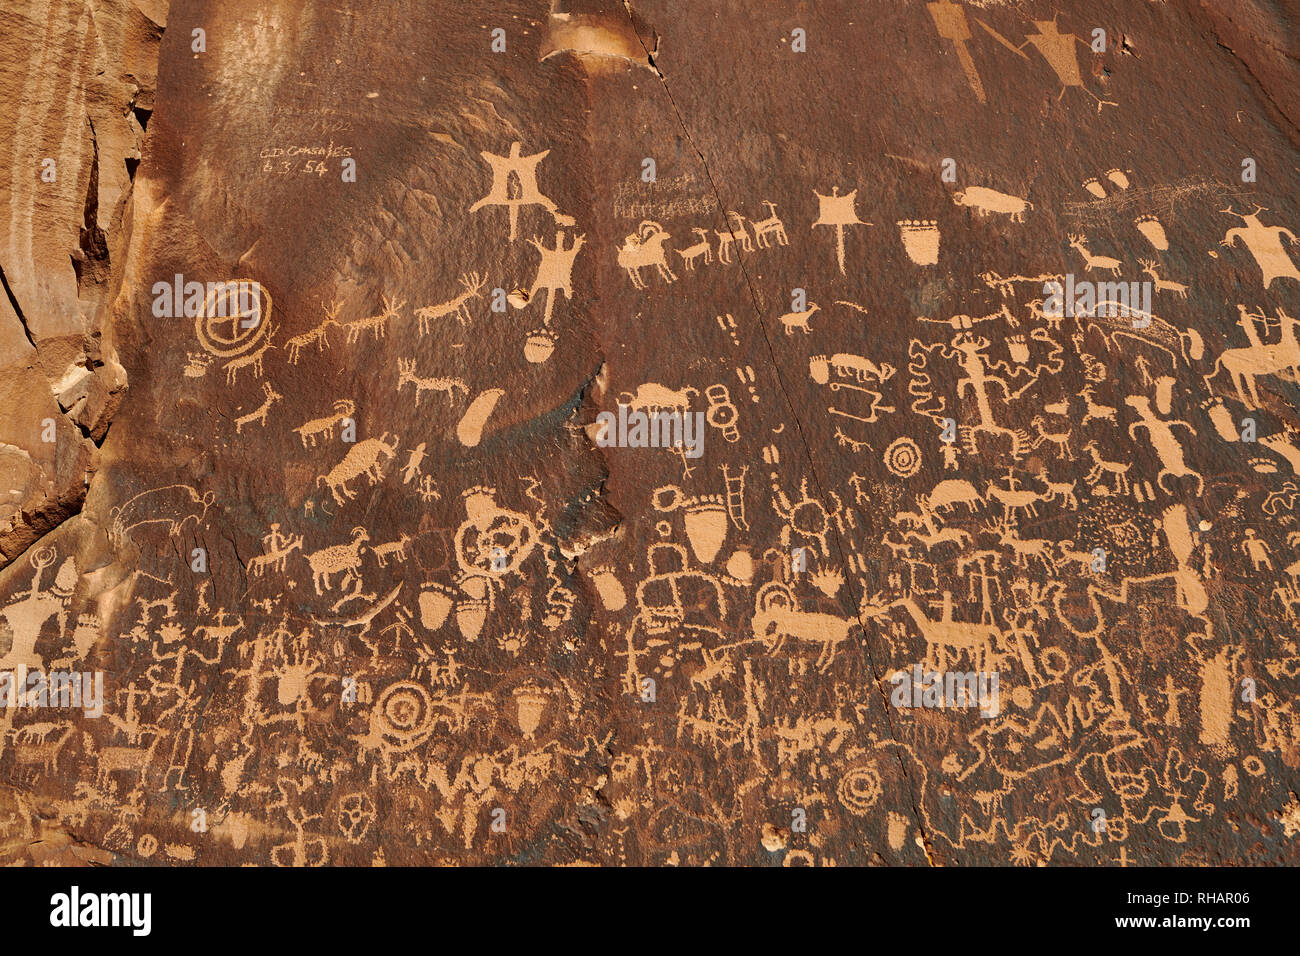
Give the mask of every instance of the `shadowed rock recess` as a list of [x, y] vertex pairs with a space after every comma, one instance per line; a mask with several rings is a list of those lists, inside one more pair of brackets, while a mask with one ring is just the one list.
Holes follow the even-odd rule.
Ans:
[[1300, 390], [1300, 70], [1286, 4], [1255, 0], [737, 3], [366, 0], [17, 0], [0, 11], [0, 136], [10, 160], [0, 180], [0, 863], [952, 865], [1300, 863]]

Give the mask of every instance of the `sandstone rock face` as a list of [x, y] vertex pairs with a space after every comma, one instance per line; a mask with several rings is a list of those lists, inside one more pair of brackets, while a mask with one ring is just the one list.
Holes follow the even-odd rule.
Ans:
[[6, 365], [0, 453], [9, 528], [0, 540], [0, 670], [103, 675], [89, 705], [0, 708], [0, 858], [7, 862], [141, 860], [157, 864], [1051, 864], [1297, 862], [1300, 713], [1297, 394], [1300, 275], [1296, 78], [1284, 10], [1266, 3], [1075, 4], [832, 2], [775, 8], [591, 0], [447, 4], [184, 1], [6, 12], [3, 130], [16, 158], [5, 192], [0, 352]]
[[46, 532], [80, 509], [96, 456], [95, 443], [102, 441], [127, 380], [114, 348], [109, 312], [122, 278], [120, 262], [129, 233], [128, 199], [153, 101], [158, 47], [165, 21], [166, 3], [144, 2], [48, 2], [8, 5], [0, 14], [0, 97], [7, 107], [0, 119], [0, 142], [7, 144], [8, 167], [0, 182], [0, 202], [7, 213], [0, 225], [0, 268], [6, 297], [0, 303], [0, 366], [4, 367], [5, 413], [0, 420], [5, 500], [0, 509], [0, 562], [7, 564]]

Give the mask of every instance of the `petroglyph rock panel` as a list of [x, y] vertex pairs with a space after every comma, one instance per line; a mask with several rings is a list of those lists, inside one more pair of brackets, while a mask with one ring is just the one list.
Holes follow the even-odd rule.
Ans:
[[63, 57], [67, 84], [2, 72], [14, 136], [0, 321], [7, 401], [0, 422], [0, 704], [8, 673], [45, 682], [0, 706], [0, 861], [305, 866], [399, 864], [613, 865], [1296, 864], [1300, 750], [1300, 419], [1300, 218], [1295, 61], [1283, 55], [1286, 20], [1271, 4], [903, 2], [693, 6], [661, 2], [345, 3], [177, 0], [165, 12], [135, 5], [93, 25], [30, 2], [13, 15], [25, 63]]

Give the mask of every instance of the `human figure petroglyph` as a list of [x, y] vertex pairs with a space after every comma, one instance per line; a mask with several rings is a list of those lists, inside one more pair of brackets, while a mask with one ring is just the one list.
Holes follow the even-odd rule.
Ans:
[[960, 466], [958, 461], [959, 453], [956, 443], [942, 443], [942, 449], [941, 453], [945, 470], [958, 470]]
[[307, 714], [313, 709], [310, 695], [312, 683], [335, 680], [334, 676], [323, 668], [325, 660], [310, 649], [311, 632], [305, 628], [296, 636], [290, 637], [281, 631], [276, 634], [273, 652], [269, 657], [270, 668], [265, 680], [275, 682], [277, 703], [283, 707], [293, 707], [294, 713], [267, 716], [266, 723], [293, 721], [303, 728]]
[[[146, 628], [151, 624], [152, 613], [155, 609], [160, 610], [160, 617], [164, 620], [175, 617], [177, 613], [175, 602], [177, 592], [173, 588], [170, 593], [161, 598], [152, 599], [142, 596], [135, 597], [135, 604], [140, 608], [140, 620], [141, 626]], [[169, 583], [144, 572], [138, 572], [138, 577], [143, 580], [150, 580], [163, 585]]]
[[1198, 433], [1190, 423], [1177, 419], [1160, 419], [1150, 407], [1150, 400], [1147, 396], [1129, 395], [1124, 402], [1136, 411], [1141, 420], [1128, 426], [1129, 437], [1134, 439], [1139, 428], [1147, 432], [1149, 442], [1159, 457], [1163, 467], [1157, 476], [1156, 483], [1167, 493], [1171, 493], [1169, 488], [1165, 486], [1165, 479], [1189, 476], [1196, 479], [1198, 496], [1203, 488], [1203, 478], [1185, 462], [1183, 447], [1174, 434], [1175, 426], [1185, 428], [1193, 437]]
[[33, 550], [27, 559], [34, 572], [27, 591], [16, 593], [11, 601], [0, 610], [11, 632], [11, 642], [8, 650], [0, 660], [0, 672], [20, 665], [42, 667], [44, 663], [43, 658], [35, 654], [36, 643], [43, 627], [52, 618], [56, 620], [61, 634], [65, 629], [68, 609], [78, 578], [76, 563], [72, 557], [66, 557], [48, 591], [42, 588], [41, 578], [45, 569], [53, 565], [57, 558], [57, 550], [47, 547]]
[[418, 484], [417, 491], [422, 501], [427, 503], [436, 500], [440, 500], [442, 496], [438, 488], [436, 480], [431, 475], [424, 475]]
[[952, 0], [939, 0], [925, 4], [934, 23], [938, 36], [951, 42], [973, 93], [982, 105], [988, 101], [978, 72], [967, 45], [971, 38], [971, 34], [964, 7]]
[[[973, 600], [979, 598], [981, 606], [980, 624], [994, 625], [996, 621], [994, 612], [995, 600], [999, 602], [1004, 598], [998, 571], [998, 562], [1001, 556], [994, 553], [995, 558], [977, 561], [977, 570], [968, 575], [968, 599]], [[1020, 629], [1011, 628], [1006, 635], [1008, 645], [1018, 652], [1024, 646], [1023, 633]], [[986, 565], [986, 560], [991, 560], [993, 567], [991, 571]], [[1032, 666], [1026, 665], [1026, 671], [1033, 674]]]
[[281, 800], [269, 805], [267, 809], [283, 809], [285, 816], [293, 830], [294, 838], [286, 843], [271, 847], [270, 858], [272, 865], [286, 867], [325, 866], [329, 860], [329, 844], [324, 838], [307, 836], [306, 826], [322, 817], [320, 813], [308, 813], [302, 802], [299, 785], [291, 779], [281, 778], [275, 782], [281, 794]]
[[1241, 550], [1251, 560], [1254, 570], [1274, 570], [1270, 558], [1270, 550], [1266, 541], [1258, 537], [1258, 532], [1251, 527], [1245, 530], [1245, 537], [1240, 546]]
[[517, 239], [519, 210], [528, 205], [539, 205], [555, 217], [557, 208], [555, 203], [541, 193], [537, 180], [537, 166], [549, 153], [550, 149], [526, 156], [521, 154], [521, 142], [512, 142], [509, 154], [504, 156], [483, 151], [479, 154], [492, 170], [492, 181], [488, 194], [468, 207], [471, 213], [488, 206], [506, 206], [509, 216], [509, 241], [513, 243]]
[[[1075, 49], [1076, 42], [1089, 46], [1071, 33], [1060, 33], [1054, 21], [1033, 21], [1038, 33], [1029, 34], [1026, 41], [1018, 46], [978, 18], [974, 18], [976, 23], [1006, 49], [1025, 60], [1029, 58], [1022, 50], [1032, 44], [1048, 63], [1062, 84], [1059, 101], [1069, 88], [1078, 88], [1096, 100], [1099, 114], [1104, 105], [1118, 106], [1116, 102], [1103, 100], [1086, 87], [1080, 71]], [[949, 0], [938, 0], [927, 5], [939, 36], [953, 43], [957, 56], [974, 94], [981, 104], [987, 103], [984, 89], [967, 45], [972, 38], [964, 7]], [[1083, 184], [1095, 195], [1104, 196], [1105, 192], [1094, 177]], [[1127, 188], [1127, 177], [1119, 170], [1112, 170], [1108, 177], [1118, 185], [1122, 180]]]
[[1203, 377], [1208, 389], [1212, 379], [1221, 371], [1227, 371], [1242, 402], [1252, 408], [1260, 408], [1260, 401], [1256, 380], [1260, 376], [1274, 374], [1289, 369], [1293, 376], [1300, 376], [1300, 344], [1297, 339], [1297, 321], [1280, 308], [1277, 311], [1281, 334], [1279, 342], [1272, 344], [1263, 343], [1255, 323], [1257, 319], [1268, 324], [1263, 314], [1251, 314], [1244, 305], [1238, 304], [1238, 324], [1245, 332], [1250, 342], [1249, 346], [1224, 350], [1219, 356], [1211, 373]]
[[987, 373], [984, 354], [990, 344], [990, 340], [964, 331], [952, 340], [952, 349], [956, 352], [963, 376], [957, 380], [957, 398], [962, 399], [968, 391], [974, 395], [979, 416], [979, 422], [965, 427], [972, 433], [978, 431], [1007, 436], [1012, 439], [1012, 455], [1019, 458], [1027, 442], [1027, 437], [1015, 431], [998, 425], [993, 412], [989, 386], [994, 385], [1000, 388], [1007, 401], [1014, 397], [1011, 387], [1005, 378]]
[[449, 316], [455, 316], [461, 326], [467, 325], [472, 319], [469, 309], [469, 303], [482, 295], [482, 290], [487, 280], [477, 272], [459, 277], [464, 291], [458, 295], [440, 304], [425, 306], [414, 310], [414, 314], [418, 321], [419, 334], [423, 336], [428, 333], [436, 320]]
[[1300, 241], [1291, 230], [1277, 226], [1264, 226], [1259, 219], [1259, 213], [1267, 211], [1264, 207], [1257, 205], [1251, 214], [1239, 214], [1230, 207], [1219, 212], [1239, 217], [1243, 222], [1243, 226], [1228, 230], [1220, 245], [1227, 247], [1235, 246], [1240, 240], [1250, 252], [1261, 270], [1264, 288], [1270, 288], [1275, 279], [1284, 278], [1300, 280], [1300, 273], [1282, 245], [1283, 238], [1293, 245]]
[[548, 249], [536, 238], [528, 240], [541, 255], [534, 281], [529, 293], [529, 299], [534, 298], [540, 290], [545, 289], [548, 295], [543, 317], [543, 325], [549, 327], [557, 294], [562, 293], [568, 301], [572, 298], [572, 272], [577, 255], [585, 243], [585, 235], [577, 235], [569, 245], [565, 247], [565, 234], [557, 229], [555, 236], [555, 247]]
[[[1115, 102], [1103, 100], [1086, 87], [1080, 72], [1075, 45], [1079, 43], [1087, 49], [1088, 45], [1082, 40], [1070, 33], [1060, 33], [1054, 19], [1050, 21], [1033, 21], [1039, 33], [1029, 34], [1025, 45], [1032, 44], [1049, 64], [1063, 85], [1057, 99], [1061, 99], [1069, 88], [1077, 88], [1097, 100], [1097, 112], [1101, 112], [1104, 105], [1119, 106]], [[987, 25], [984, 29], [994, 32]]]
[[251, 559], [248, 564], [248, 571], [255, 576], [261, 576], [269, 567], [280, 573], [284, 572], [288, 557], [293, 551], [301, 548], [304, 538], [300, 535], [285, 535], [281, 533], [279, 523], [273, 523], [267, 536], [263, 537], [264, 554]]
[[692, 672], [690, 678], [692, 686], [702, 689], [707, 689], [715, 678], [728, 678], [735, 673], [734, 663], [727, 651], [732, 648], [720, 648], [712, 649], [705, 647], [700, 647], [703, 666]]

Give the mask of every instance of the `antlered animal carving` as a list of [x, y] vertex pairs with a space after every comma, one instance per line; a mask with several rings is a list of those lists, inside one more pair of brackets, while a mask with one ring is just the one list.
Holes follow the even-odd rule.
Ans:
[[463, 327], [471, 320], [468, 304], [471, 300], [479, 297], [486, 280], [479, 272], [467, 275], [462, 275], [459, 280], [465, 291], [444, 303], [422, 307], [415, 310], [414, 314], [418, 319], [420, 335], [425, 335], [430, 329], [434, 321], [453, 314]]
[[303, 538], [300, 534], [289, 538], [282, 547], [268, 553], [254, 557], [248, 563], [248, 572], [255, 576], [260, 576], [269, 568], [273, 568], [281, 573], [284, 569], [289, 555], [292, 551], [302, 548]]
[[456, 392], [461, 391], [467, 398], [469, 390], [467, 385], [462, 379], [454, 377], [422, 377], [415, 374], [415, 360], [398, 359], [399, 376], [398, 381], [398, 391], [407, 383], [414, 385], [417, 409], [424, 391], [437, 391], [446, 393], [449, 402], [454, 402]]
[[1113, 257], [1094, 255], [1088, 250], [1085, 237], [1081, 235], [1071, 235], [1069, 245], [1079, 251], [1084, 258], [1087, 271], [1097, 269], [1111, 272], [1115, 277], [1120, 274], [1122, 263]]

